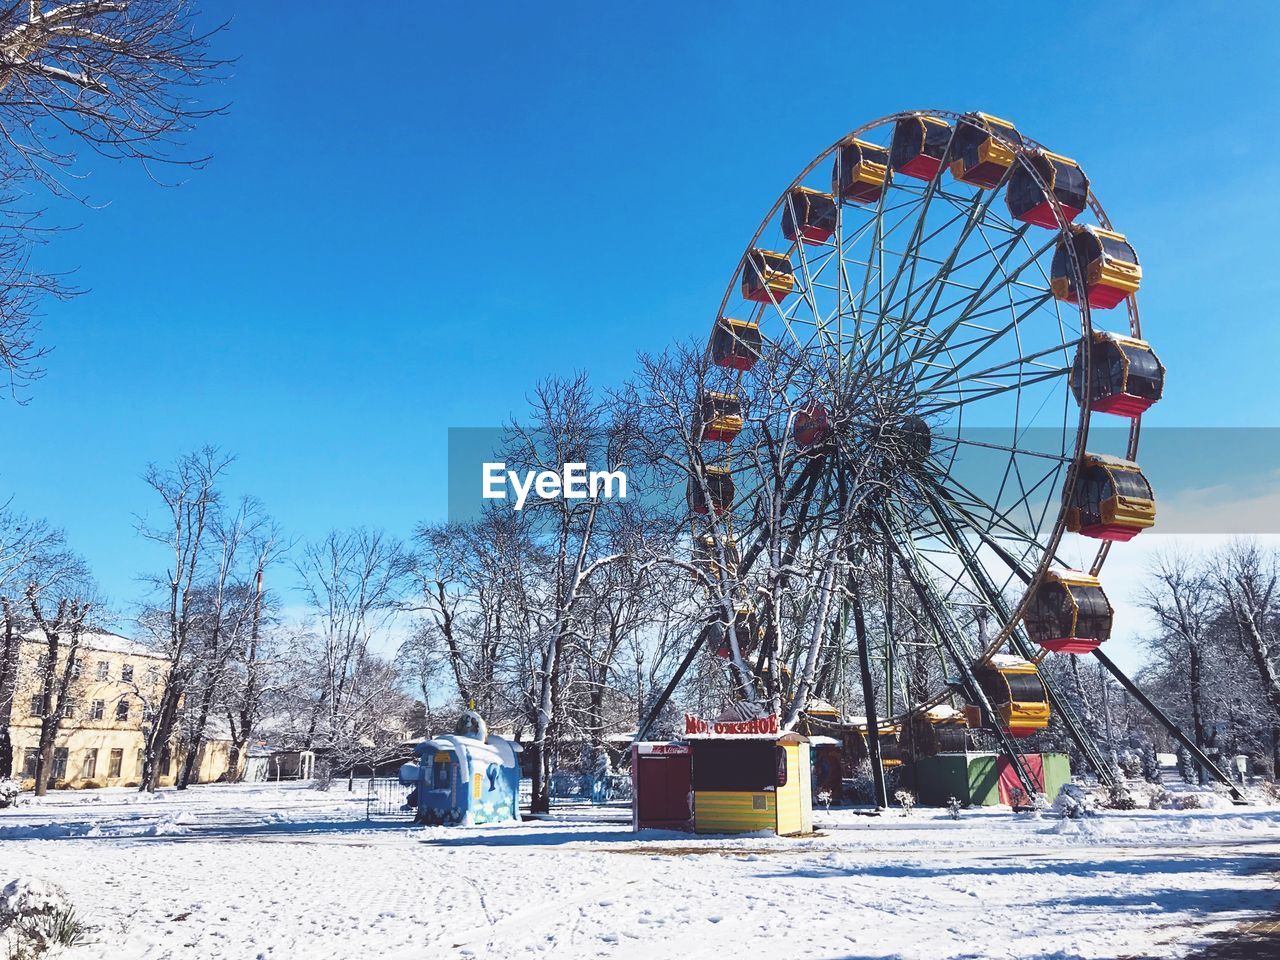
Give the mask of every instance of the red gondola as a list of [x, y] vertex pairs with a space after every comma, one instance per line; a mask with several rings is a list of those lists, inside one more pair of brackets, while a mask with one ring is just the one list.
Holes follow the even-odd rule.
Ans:
[[1113, 610], [1097, 578], [1081, 571], [1049, 571], [1035, 589], [1024, 617], [1027, 632], [1031, 640], [1051, 651], [1076, 654], [1087, 654], [1111, 637]]
[[888, 150], [873, 144], [853, 138], [841, 146], [832, 173], [832, 193], [843, 200], [861, 203], [874, 203], [879, 200], [888, 182]]
[[[1089, 354], [1091, 407], [1092, 411], [1134, 418], [1139, 416], [1162, 397], [1165, 369], [1149, 345], [1142, 340], [1096, 330], [1090, 343]], [[1077, 350], [1071, 373], [1070, 386], [1078, 402], [1083, 400], [1085, 390], [1084, 349], [1083, 343]]]
[[823, 244], [834, 234], [836, 223], [836, 204], [831, 196], [805, 187], [797, 187], [790, 191], [787, 201], [784, 205], [782, 228], [784, 236], [793, 243], [798, 239], [807, 244]]
[[702, 487], [697, 476], [690, 476], [687, 486], [687, 499], [691, 511], [698, 514], [708, 514], [712, 508], [717, 515], [722, 513], [732, 504], [735, 492], [735, 486], [728, 467], [718, 466], [706, 466], [705, 471], [705, 483], [710, 499], [710, 508]]
[[828, 413], [825, 407], [820, 404], [814, 403], [797, 412], [793, 422], [793, 436], [798, 447], [803, 450], [809, 449], [822, 443], [830, 436], [831, 428]]
[[760, 357], [763, 344], [761, 333], [757, 323], [721, 317], [717, 322], [713, 331], [711, 343], [712, 361], [719, 366], [742, 371], [749, 371]]
[[952, 132], [950, 125], [941, 119], [927, 116], [904, 117], [896, 121], [889, 153], [891, 169], [895, 172], [928, 181], [936, 176], [944, 161]]
[[1089, 192], [1089, 180], [1078, 164], [1071, 159], [1045, 151], [1040, 151], [1027, 157], [1027, 164], [1016, 164], [1010, 176], [1005, 198], [1011, 215], [1018, 220], [1051, 229], [1058, 229], [1059, 225], [1049, 194], [1058, 201], [1065, 219], [1069, 223], [1085, 209]]

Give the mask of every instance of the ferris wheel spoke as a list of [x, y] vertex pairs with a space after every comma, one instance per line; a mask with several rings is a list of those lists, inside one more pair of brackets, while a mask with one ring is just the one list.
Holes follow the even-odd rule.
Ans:
[[[913, 351], [885, 374], [891, 377], [898, 375], [906, 365], [912, 364], [922, 356], [934, 355], [945, 347], [949, 339], [960, 326], [970, 319], [970, 315], [1001, 291], [1011, 279], [1015, 279], [1051, 247], [1052, 243], [1046, 245], [1010, 271], [1006, 269], [1006, 264], [1018, 247], [1017, 243], [1009, 243], [1004, 253], [999, 257], [978, 286], [970, 292], [968, 297], [956, 302], [956, 305], [964, 304], [957, 315], [952, 318], [929, 341], [935, 345], [931, 351], [926, 351], [923, 347]], [[909, 328], [912, 317], [909, 313], [903, 320], [903, 330]], [[1005, 282], [991, 289], [992, 282], [1002, 276]], [[923, 329], [929, 329], [927, 323]]]
[[[976, 348], [953, 364], [944, 365], [944, 372], [930, 377], [922, 373], [915, 378], [915, 389], [920, 396], [927, 396], [945, 388], [956, 386], [966, 381], [992, 375], [1000, 371], [1012, 369], [1019, 371], [1044, 357], [1061, 352], [1065, 355], [1079, 343], [1079, 338], [1066, 342], [1057, 342], [1026, 353], [1020, 349], [1014, 358], [973, 373], [963, 372], [972, 362], [985, 354], [995, 345], [1009, 334], [1013, 333], [1040, 308], [1037, 304], [1016, 315], [1001, 329], [989, 332], [987, 336], [954, 344], [948, 349], [948, 354], [955, 354], [971, 346]], [[932, 365], [937, 353], [921, 357], [920, 364], [923, 372], [927, 365]]]
[[[1030, 378], [1017, 380], [1004, 385], [988, 384], [984, 391], [964, 396], [962, 388], [958, 386], [952, 391], [931, 391], [930, 395], [945, 395], [949, 393], [962, 394], [961, 399], [935, 404], [924, 404], [916, 408], [918, 415], [925, 416], [942, 413], [1040, 383], [1057, 379], [1070, 374], [1071, 367], [1063, 367], [1049, 370]], [[982, 380], [975, 377], [966, 381], [978, 384], [983, 384]]]

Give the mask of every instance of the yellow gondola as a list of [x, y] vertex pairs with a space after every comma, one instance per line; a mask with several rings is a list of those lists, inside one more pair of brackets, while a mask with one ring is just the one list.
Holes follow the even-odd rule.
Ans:
[[994, 188], [1001, 183], [1023, 141], [1012, 123], [985, 113], [976, 112], [964, 115], [957, 123], [948, 152], [951, 173], [958, 180], [985, 189]]
[[757, 323], [728, 318], [720, 318], [713, 329], [711, 344], [712, 359], [716, 365], [741, 371], [749, 371], [762, 354], [763, 340]]
[[1036, 586], [1024, 617], [1027, 634], [1036, 643], [1054, 652], [1080, 654], [1089, 653], [1111, 636], [1113, 609], [1097, 577], [1078, 571], [1062, 570], [1048, 572], [1043, 580]]
[[695, 422], [695, 433], [700, 433], [701, 441], [731, 443], [743, 428], [742, 405], [736, 394], [711, 391], [706, 391], [701, 396], [698, 407], [698, 412]]
[[878, 201], [889, 179], [888, 152], [885, 148], [853, 138], [841, 146], [832, 173], [832, 194], [842, 200], [863, 203], [873, 203]]
[[975, 666], [974, 672], [978, 682], [996, 714], [995, 720], [1014, 737], [1028, 736], [1048, 726], [1050, 714], [1047, 691], [1034, 663], [1018, 657], [997, 654], [990, 661]]
[[1154, 496], [1150, 485], [1136, 463], [1111, 456], [1086, 454], [1083, 460], [1068, 502], [1067, 530], [1098, 539], [1127, 542], [1143, 530], [1154, 525], [1156, 512]]
[[760, 249], [752, 249], [747, 254], [742, 273], [741, 292], [745, 299], [762, 303], [780, 302], [794, 291], [795, 283], [794, 270], [791, 260], [786, 254]]
[[[694, 538], [692, 561], [693, 565], [713, 581], [718, 580], [721, 573], [719, 555], [714, 537], [708, 534]], [[735, 539], [728, 535], [723, 541], [722, 546], [724, 557], [724, 578], [731, 581], [736, 579], [738, 567], [740, 563], [740, 555]]]
[[[1139, 416], [1160, 399], [1163, 391], [1165, 369], [1148, 343], [1138, 339], [1096, 330], [1090, 341], [1089, 353], [1091, 409], [1096, 412], [1132, 417]], [[1083, 343], [1076, 352], [1069, 384], [1078, 402], [1083, 401], [1085, 391], [1084, 348]]]
[[[901, 745], [899, 741], [900, 727], [896, 724], [882, 720], [877, 723], [878, 740], [882, 766], [887, 767], [893, 767], [901, 765], [903, 761]], [[854, 720], [854, 725], [869, 745], [869, 732], [870, 726], [866, 719]]]
[[[1142, 278], [1142, 270], [1135, 250], [1122, 234], [1087, 225], [1072, 225], [1070, 241], [1076, 256], [1090, 307], [1097, 309], [1111, 309], [1138, 291]], [[1057, 299], [1073, 304], [1079, 302], [1080, 295], [1070, 263], [1065, 240], [1060, 240], [1051, 264], [1051, 290]]]
[[807, 244], [820, 244], [828, 241], [835, 231], [837, 213], [835, 201], [830, 195], [804, 187], [796, 187], [789, 192], [788, 201], [784, 204], [782, 230], [787, 240], [794, 242], [798, 239]]

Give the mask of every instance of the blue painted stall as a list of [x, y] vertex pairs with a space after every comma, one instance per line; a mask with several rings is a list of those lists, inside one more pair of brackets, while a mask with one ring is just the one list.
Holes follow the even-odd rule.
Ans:
[[416, 807], [418, 823], [471, 825], [519, 819], [518, 800], [520, 772], [518, 760], [519, 745], [498, 736], [488, 736], [484, 721], [474, 711], [467, 711], [460, 719], [454, 734], [442, 736], [423, 742], [415, 748], [416, 762], [402, 765], [399, 776], [401, 785], [414, 787], [409, 796], [409, 806]]

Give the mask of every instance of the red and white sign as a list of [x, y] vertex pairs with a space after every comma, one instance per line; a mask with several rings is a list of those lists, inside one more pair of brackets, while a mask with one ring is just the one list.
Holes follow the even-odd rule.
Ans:
[[690, 752], [688, 745], [676, 743], [658, 743], [642, 742], [636, 744], [637, 753], [644, 755], [685, 755]]
[[777, 736], [779, 732], [779, 723], [776, 715], [742, 721], [708, 721], [696, 715], [685, 714], [685, 736]]

